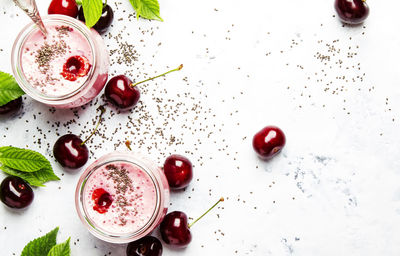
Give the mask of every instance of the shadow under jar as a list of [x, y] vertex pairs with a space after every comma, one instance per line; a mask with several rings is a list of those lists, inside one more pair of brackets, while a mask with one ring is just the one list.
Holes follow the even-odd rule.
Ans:
[[87, 28], [85, 24], [80, 21], [64, 15], [51, 15], [43, 17], [43, 21], [49, 33], [45, 37], [37, 26], [31, 23], [24, 27], [17, 37], [14, 43], [11, 57], [13, 74], [20, 87], [30, 96], [37, 101], [56, 108], [73, 108], [86, 104], [98, 95], [104, 87], [108, 77], [109, 61], [109, 55], [102, 38], [94, 29]]
[[102, 240], [113, 243], [127, 243], [141, 238], [149, 234], [160, 224], [166, 213], [169, 201], [169, 188], [167, 180], [161, 169], [155, 164], [139, 155], [128, 152], [113, 152], [102, 157], [89, 166], [81, 176], [78, 182], [75, 194], [75, 203], [78, 214], [82, 222], [92, 234]]

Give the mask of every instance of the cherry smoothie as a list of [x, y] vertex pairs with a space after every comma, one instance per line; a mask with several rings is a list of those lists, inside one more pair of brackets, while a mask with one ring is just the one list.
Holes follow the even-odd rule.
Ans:
[[89, 167], [82, 176], [77, 186], [76, 199], [78, 213], [84, 223], [94, 235], [106, 241], [118, 243], [126, 243], [140, 238], [151, 232], [161, 221], [165, 214], [169, 195], [168, 185], [165, 177], [160, 169], [149, 162], [130, 153], [120, 153], [116, 152], [105, 156], [98, 160]]
[[64, 15], [52, 15], [42, 18], [48, 32], [46, 36], [32, 23], [27, 25], [19, 34], [13, 46], [12, 57], [13, 73], [20, 87], [30, 96], [36, 100], [51, 106], [59, 108], [68, 108], [77, 107], [87, 103], [99, 94], [107, 81], [109, 64], [108, 52], [101, 37], [95, 30], [87, 28], [82, 22]]

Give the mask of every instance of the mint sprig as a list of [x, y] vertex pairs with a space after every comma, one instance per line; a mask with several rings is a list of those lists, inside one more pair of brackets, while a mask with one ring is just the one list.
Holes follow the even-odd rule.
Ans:
[[44, 236], [35, 239], [27, 244], [24, 248], [21, 254], [21, 256], [47, 256], [51, 249], [55, 246], [56, 246], [56, 239], [59, 228], [58, 227], [48, 233]]
[[20, 256], [70, 256], [70, 237], [65, 242], [60, 244], [56, 244], [57, 233], [59, 229], [58, 227], [45, 235], [34, 240], [28, 243], [24, 248]]
[[159, 5], [158, 0], [130, 0], [131, 5], [132, 5], [136, 12], [137, 20], [140, 16], [141, 17], [148, 19], [153, 20], [163, 21], [163, 20], [160, 16], [160, 9]]
[[103, 5], [103, 1], [101, 0], [82, 0], [82, 6], [86, 24], [89, 28], [94, 26], [100, 18], [102, 14]]
[[20, 88], [15, 80], [12, 75], [0, 71], [0, 106], [4, 105], [11, 101], [16, 99], [25, 94], [25, 92]]
[[27, 181], [30, 185], [35, 186], [44, 186], [43, 183], [50, 181], [59, 180], [59, 178], [55, 175], [50, 163], [44, 156], [39, 153], [35, 151], [13, 147], [7, 147], [0, 147], [0, 169], [7, 174], [19, 177]]

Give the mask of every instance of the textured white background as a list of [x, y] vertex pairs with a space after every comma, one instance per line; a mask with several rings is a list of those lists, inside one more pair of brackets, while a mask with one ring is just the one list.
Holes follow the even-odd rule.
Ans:
[[[88, 144], [92, 152], [89, 163], [115, 148], [125, 151], [123, 143], [127, 138], [133, 141], [135, 150], [147, 154], [161, 165], [165, 157], [174, 152], [188, 156], [195, 166], [194, 180], [186, 191], [172, 193], [170, 210], [183, 210], [193, 219], [222, 195], [228, 200], [192, 228], [193, 240], [186, 250], [163, 249], [166, 255], [400, 255], [400, 174], [399, 145], [400, 77], [398, 61], [400, 56], [399, 1], [368, 1], [372, 11], [364, 26], [344, 27], [335, 16], [332, 0], [284, 1], [190, 0], [160, 1], [163, 23], [128, 17], [133, 11], [127, 0], [108, 0], [116, 15], [110, 34], [103, 35], [112, 54], [111, 74], [125, 73], [137, 80], [183, 63], [184, 69], [165, 78], [141, 86], [142, 96], [138, 107], [131, 113], [119, 113], [109, 106], [99, 135]], [[57, 110], [53, 115], [47, 107], [26, 98], [23, 111], [16, 115], [0, 118], [0, 145], [27, 147], [43, 153], [50, 159], [61, 181], [47, 183], [45, 188], [35, 189], [35, 202], [25, 211], [13, 211], [0, 206], [0, 238], [1, 256], [19, 255], [26, 242], [60, 226], [59, 242], [71, 237], [72, 255], [125, 255], [125, 245], [112, 245], [96, 239], [81, 225], [74, 208], [74, 190], [80, 172], [66, 173], [52, 158], [52, 146], [59, 135], [70, 132], [87, 137], [96, 116], [96, 106], [104, 102], [99, 95], [99, 102], [76, 110]], [[2, 0], [0, 8], [0, 70], [11, 72], [10, 56], [13, 40], [28, 18], [9, 0]], [[270, 124], [279, 125], [287, 135], [287, 145], [279, 156], [268, 162], [261, 162], [251, 148], [251, 137], [264, 126]], [[122, 60], [122, 52], [114, 51], [127, 41], [135, 51], [136, 61]], [[38, 4], [41, 12], [45, 15], [49, 1], [40, 0]], [[170, 136], [175, 136], [175, 143], [169, 143]]]

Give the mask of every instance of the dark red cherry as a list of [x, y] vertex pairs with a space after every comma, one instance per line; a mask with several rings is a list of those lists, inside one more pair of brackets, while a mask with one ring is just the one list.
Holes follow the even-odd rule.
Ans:
[[91, 67], [91, 65], [86, 57], [82, 56], [71, 56], [71, 57], [67, 59], [63, 66], [63, 70], [62, 75], [66, 80], [73, 81], [77, 80], [78, 77], [83, 77], [87, 75]]
[[174, 189], [181, 189], [185, 187], [189, 184], [193, 177], [192, 167], [192, 163], [186, 157], [179, 155], [175, 154], [170, 156], [165, 160], [163, 169], [167, 179], [170, 187]]
[[95, 204], [93, 207], [94, 210], [102, 214], [107, 212], [113, 201], [113, 199], [111, 195], [106, 191], [102, 188], [98, 188], [94, 190], [92, 196], [92, 201], [93, 199]]
[[127, 248], [126, 253], [127, 256], [161, 256], [162, 254], [163, 248], [161, 243], [156, 237], [150, 236], [146, 236], [138, 240], [132, 242], [128, 244]]
[[369, 13], [369, 8], [366, 2], [366, 0], [335, 0], [335, 8], [338, 15], [342, 22], [350, 24], [359, 24], [361, 23], [368, 17]]
[[74, 18], [77, 17], [78, 13], [78, 7], [75, 0], [52, 0], [48, 9], [48, 14], [60, 14], [69, 16]]
[[106, 85], [105, 90], [105, 95], [108, 100], [113, 104], [119, 108], [126, 109], [134, 107], [137, 103], [140, 97], [140, 92], [137, 86], [131, 87], [132, 82], [129, 78], [124, 75], [119, 75], [110, 79]]
[[7, 176], [2, 182], [0, 186], [0, 198], [2, 202], [6, 205], [11, 208], [15, 208], [19, 209], [24, 208], [30, 205], [34, 198], [34, 194], [32, 188], [22, 179], [18, 177], [12, 176]]
[[269, 159], [279, 153], [284, 146], [286, 141], [285, 136], [282, 130], [277, 127], [273, 126], [267, 126], [257, 133], [253, 138], [253, 147], [256, 152], [261, 158], [265, 159]]
[[87, 161], [89, 156], [89, 152], [87, 147], [82, 141], [79, 137], [73, 134], [68, 134], [62, 136], [58, 139], [54, 145], [53, 149], [53, 153], [56, 160], [64, 167], [73, 168], [79, 168], [83, 166]]
[[22, 105], [22, 97], [20, 97], [16, 99], [9, 102], [4, 105], [0, 106], [0, 115], [4, 114], [8, 114], [9, 113], [14, 112], [20, 109]]
[[[114, 14], [112, 8], [108, 5], [104, 5], [106, 6], [103, 6], [102, 14], [100, 18], [97, 22], [93, 27], [99, 34], [105, 33], [112, 23], [114, 16]], [[85, 16], [84, 18], [83, 7], [79, 8], [79, 12], [78, 17], [81, 21], [85, 22]]]
[[188, 223], [187, 215], [180, 211], [174, 211], [167, 214], [163, 220], [160, 225], [160, 230], [162, 238], [165, 243], [174, 247], [181, 248], [185, 247], [192, 241], [192, 236], [189, 228]]

